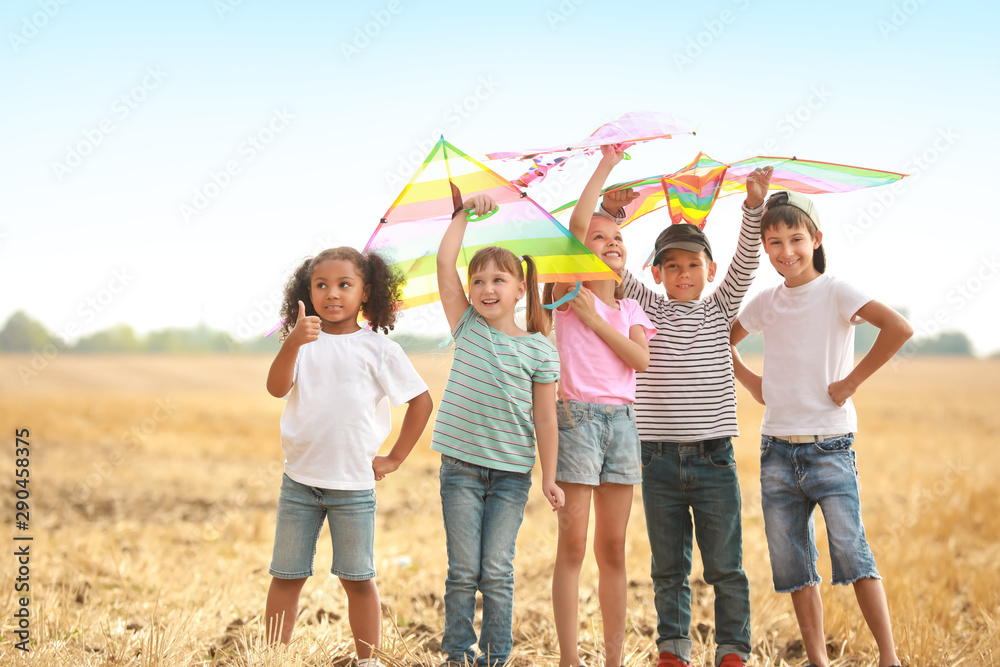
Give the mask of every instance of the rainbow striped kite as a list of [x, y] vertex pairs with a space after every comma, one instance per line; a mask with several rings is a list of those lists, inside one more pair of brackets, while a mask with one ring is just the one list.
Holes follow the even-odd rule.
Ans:
[[[831, 163], [780, 157], [759, 156], [728, 164], [719, 162], [700, 152], [691, 163], [677, 172], [610, 186], [604, 189], [601, 194], [631, 188], [640, 196], [625, 208], [624, 226], [642, 216], [667, 206], [672, 223], [689, 223], [704, 228], [708, 216], [718, 197], [746, 191], [746, 176], [755, 169], [771, 166], [774, 170], [770, 183], [770, 190], [788, 190], [809, 194], [839, 193], [894, 183], [907, 175], [898, 173]], [[552, 211], [555, 216], [572, 208], [577, 202], [573, 201]]]
[[[770, 190], [788, 190], [809, 194], [837, 193], [890, 184], [907, 175], [898, 173], [824, 162], [778, 157], [759, 156], [728, 164], [719, 162], [700, 152], [691, 163], [677, 172], [609, 186], [601, 194], [631, 188], [641, 196], [626, 207], [626, 217], [623, 226], [646, 214], [667, 206], [673, 223], [683, 222], [704, 227], [709, 213], [718, 197], [745, 191], [746, 176], [755, 169], [770, 166], [774, 169], [770, 184]], [[552, 211], [553, 215], [560, 214], [576, 205], [575, 200]]]
[[[494, 212], [478, 218], [470, 217], [462, 249], [457, 264], [462, 281], [466, 280], [468, 260], [482, 247], [494, 245], [504, 247], [519, 255], [528, 254], [535, 258], [541, 282], [575, 282], [589, 280], [620, 279], [550, 214], [510, 182], [448, 143], [442, 137], [381, 220], [364, 250], [379, 250], [389, 262], [403, 270], [409, 280], [403, 291], [403, 307], [414, 307], [439, 300], [436, 271], [436, 255], [440, 241], [451, 220], [451, 214], [463, 200], [476, 193], [484, 193], [493, 198], [498, 206]], [[453, 187], [460, 192], [456, 203]]]

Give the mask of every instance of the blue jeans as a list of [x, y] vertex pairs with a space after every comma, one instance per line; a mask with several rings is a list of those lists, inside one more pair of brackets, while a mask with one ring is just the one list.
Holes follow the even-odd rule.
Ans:
[[863, 578], [881, 578], [867, 540], [861, 516], [858, 475], [853, 447], [853, 434], [835, 437], [816, 436], [813, 443], [796, 444], [771, 436], [761, 436], [761, 470], [762, 506], [775, 591], [781, 593], [792, 592], [821, 582], [816, 566], [814, 514], [817, 504], [822, 510], [827, 529], [832, 568], [832, 584], [849, 584]]
[[[507, 661], [513, 646], [512, 629], [515, 543], [531, 484], [530, 473], [507, 472], [483, 467], [443, 455], [440, 471], [440, 488], [447, 543], [448, 567], [445, 598], [445, 629], [441, 644], [450, 661], [495, 666]], [[478, 644], [481, 654], [476, 660], [474, 623], [477, 590], [482, 594], [483, 620]]]
[[748, 580], [742, 566], [741, 499], [731, 438], [723, 438], [696, 442], [642, 442], [642, 495], [652, 556], [651, 572], [654, 584], [654, 602], [657, 613], [657, 650], [671, 652], [683, 661], [690, 661], [692, 644], [689, 634], [691, 617], [691, 593], [689, 578], [692, 562], [692, 538], [697, 539], [703, 562], [705, 580], [715, 590], [715, 615], [716, 665], [725, 654], [736, 653], [745, 661], [750, 655], [750, 609]]

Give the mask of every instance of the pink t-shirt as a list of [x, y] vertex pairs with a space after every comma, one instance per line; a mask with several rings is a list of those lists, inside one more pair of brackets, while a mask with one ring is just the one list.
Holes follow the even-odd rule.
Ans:
[[[635, 399], [635, 370], [626, 364], [602, 338], [580, 320], [569, 306], [565, 311], [554, 310], [556, 344], [560, 359], [559, 395], [565, 399], [600, 404], [620, 405], [633, 403]], [[595, 296], [595, 306], [598, 314], [618, 331], [627, 337], [632, 326], [642, 325], [648, 342], [657, 332], [636, 300], [629, 299], [617, 300], [618, 310], [611, 308]]]

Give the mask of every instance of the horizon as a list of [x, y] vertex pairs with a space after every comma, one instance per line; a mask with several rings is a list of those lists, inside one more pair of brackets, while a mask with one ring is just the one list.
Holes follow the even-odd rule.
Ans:
[[[274, 355], [281, 343], [277, 335], [267, 334], [238, 338], [226, 331], [212, 327], [204, 319], [191, 327], [166, 327], [145, 332], [134, 331], [127, 323], [116, 323], [106, 328], [69, 341], [61, 339], [46, 329], [49, 339], [48, 343], [30, 351], [34, 364], [39, 361], [45, 364], [63, 351], [73, 354], [97, 355], [104, 354], [166, 355], [205, 354]], [[1000, 359], [1000, 351], [979, 355], [974, 349], [966, 351], [966, 345], [971, 346], [973, 341], [962, 331], [946, 330], [927, 337], [924, 341], [909, 341], [894, 355], [896, 363], [920, 356], [953, 358]], [[385, 335], [400, 344], [408, 355], [432, 354], [437, 356], [451, 339], [447, 329], [418, 331], [397, 328]], [[879, 331], [865, 322], [856, 331], [854, 342], [854, 355], [860, 358], [869, 350]], [[762, 357], [765, 345], [763, 334], [759, 332], [747, 335], [736, 347], [746, 357]], [[45, 327], [25, 311], [17, 311], [0, 324], [0, 355], [19, 355], [30, 354], [28, 350], [2, 349], [6, 342], [3, 335], [14, 316], [21, 314], [33, 323]], [[131, 341], [114, 339], [96, 342], [99, 347], [79, 347], [104, 334], [113, 332], [120, 327], [125, 327], [136, 338]], [[212, 337], [198, 340], [169, 338], [168, 334], [206, 334]], [[29, 368], [21, 366], [21, 370], [33, 375]], [[226, 346], [225, 350], [218, 347], [220, 343]]]

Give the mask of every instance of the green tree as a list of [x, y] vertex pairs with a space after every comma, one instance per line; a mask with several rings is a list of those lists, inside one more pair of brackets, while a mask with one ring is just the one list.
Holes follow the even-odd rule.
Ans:
[[39, 322], [33, 319], [23, 311], [19, 311], [13, 313], [8, 319], [0, 333], [0, 351], [13, 352], [29, 352], [33, 350], [38, 350], [51, 343], [62, 346], [62, 342], [56, 338]]
[[956, 331], [946, 331], [939, 334], [934, 338], [928, 341], [921, 351], [922, 354], [957, 356], [972, 356], [974, 352], [973, 346], [971, 341], [964, 333]]
[[73, 352], [88, 353], [138, 353], [143, 351], [142, 344], [131, 327], [125, 324], [120, 324], [79, 339], [73, 347]]

